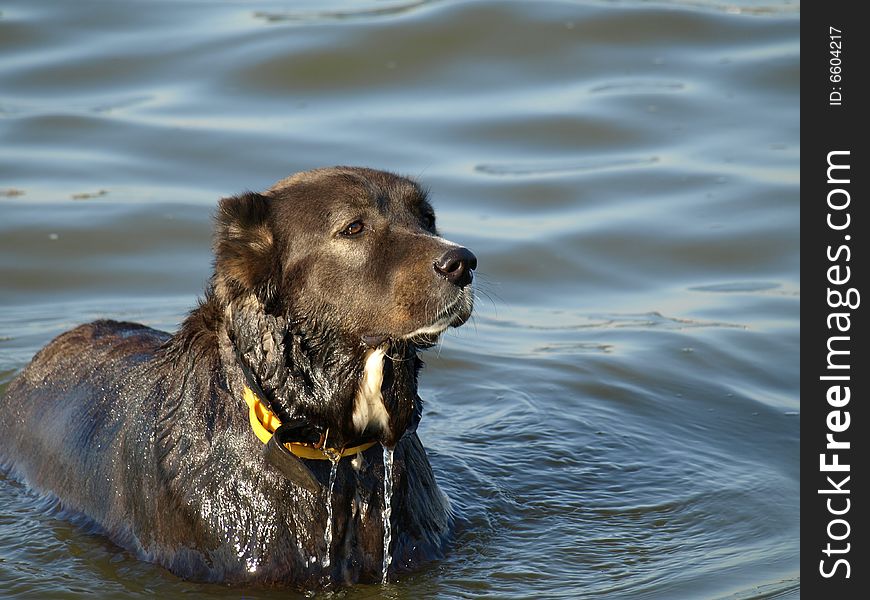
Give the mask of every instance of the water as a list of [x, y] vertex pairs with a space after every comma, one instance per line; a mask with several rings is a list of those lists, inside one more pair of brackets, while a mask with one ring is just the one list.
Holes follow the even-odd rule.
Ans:
[[329, 483], [325, 501], [327, 512], [326, 524], [324, 534], [325, 551], [322, 561], [322, 565], [325, 570], [331, 566], [331, 551], [333, 532], [333, 494], [334, 488], [340, 456], [334, 458], [330, 457], [331, 466], [329, 478]]
[[[447, 556], [410, 575], [393, 572], [390, 586], [362, 586], [334, 593], [341, 597], [672, 599], [797, 597], [799, 593], [799, 125], [799, 5], [779, 0], [548, 1], [374, 0], [323, 1], [5, 0], [0, 20], [0, 388], [53, 336], [81, 322], [108, 316], [172, 330], [194, 303], [210, 271], [211, 210], [220, 196], [265, 187], [293, 171], [330, 164], [363, 164], [418, 176], [430, 189], [444, 235], [471, 248], [479, 259], [477, 316], [425, 354], [420, 393], [426, 404], [419, 432], [438, 480], [457, 514], [457, 535]], [[7, 598], [232, 598], [294, 598], [288, 590], [241, 590], [184, 582], [59, 517], [15, 482], [0, 478], [0, 597]]]
[[382, 515], [384, 532], [382, 582], [386, 584], [388, 581], [389, 570], [392, 560], [392, 556], [390, 551], [390, 547], [392, 536], [392, 526], [391, 521], [392, 507], [391, 507], [393, 491], [393, 459], [394, 449], [383, 446], [383, 453], [384, 475], [383, 485], [384, 483], [383, 501], [384, 503]]

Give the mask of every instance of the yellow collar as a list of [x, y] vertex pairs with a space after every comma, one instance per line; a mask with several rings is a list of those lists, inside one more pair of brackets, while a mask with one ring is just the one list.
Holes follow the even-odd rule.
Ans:
[[[244, 399], [249, 408], [249, 418], [251, 427], [256, 436], [265, 444], [269, 442], [273, 434], [282, 423], [277, 417], [247, 384], [244, 388]], [[351, 456], [364, 451], [377, 443], [373, 441], [340, 450], [333, 448], [324, 449], [300, 442], [290, 442], [284, 444], [287, 449], [295, 455], [301, 458], [317, 460], [330, 460], [330, 455], [340, 457]]]

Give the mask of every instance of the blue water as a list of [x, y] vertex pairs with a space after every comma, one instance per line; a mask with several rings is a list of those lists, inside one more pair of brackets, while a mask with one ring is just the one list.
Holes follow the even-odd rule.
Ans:
[[[460, 530], [448, 557], [388, 586], [363, 586], [330, 592], [340, 598], [795, 598], [799, 596], [799, 97], [799, 7], [798, 3], [697, 0], [661, 2], [278, 1], [6, 0], [0, 13], [0, 388], [50, 339], [79, 323], [101, 317], [133, 320], [172, 331], [194, 303], [210, 272], [211, 213], [218, 197], [267, 186], [294, 171], [332, 164], [361, 164], [415, 176], [430, 188], [442, 233], [474, 250], [479, 262], [477, 316], [426, 354], [420, 389], [426, 404], [420, 434], [438, 479], [459, 515]], [[0, 598], [293, 597], [287, 590], [241, 590], [186, 582], [131, 556], [8, 479], [0, 479]]]

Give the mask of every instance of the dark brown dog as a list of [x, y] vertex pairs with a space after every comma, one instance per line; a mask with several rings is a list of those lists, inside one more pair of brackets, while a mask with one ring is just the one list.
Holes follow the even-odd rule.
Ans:
[[463, 324], [471, 315], [474, 254], [437, 236], [433, 210], [420, 186], [406, 178], [375, 170], [338, 167], [301, 173], [279, 182], [264, 194], [250, 193], [221, 200], [217, 219], [215, 271], [204, 298], [174, 336], [132, 323], [100, 321], [76, 328], [52, 341], [10, 385], [0, 407], [0, 455], [4, 464], [40, 493], [57, 495], [65, 508], [94, 520], [118, 544], [187, 578], [231, 582], [289, 582], [300, 584], [381, 580], [384, 559], [384, 448], [393, 449], [391, 544], [394, 571], [440, 555], [451, 530], [452, 517], [415, 431], [422, 405], [417, 393], [418, 349], [431, 345], [446, 328]]

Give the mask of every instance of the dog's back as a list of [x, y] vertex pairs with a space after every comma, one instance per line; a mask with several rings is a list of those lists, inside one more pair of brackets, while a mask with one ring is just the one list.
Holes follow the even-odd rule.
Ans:
[[122, 500], [104, 492], [123, 477], [124, 457], [119, 455], [125, 447], [127, 438], [148, 428], [142, 418], [144, 405], [161, 394], [156, 381], [147, 390], [138, 384], [158, 348], [167, 340], [168, 335], [137, 324], [100, 321], [78, 327], [59, 336], [39, 352], [23, 372], [10, 383], [0, 411], [0, 452], [36, 490], [55, 492], [69, 507], [82, 511], [107, 524], [112, 504]]

